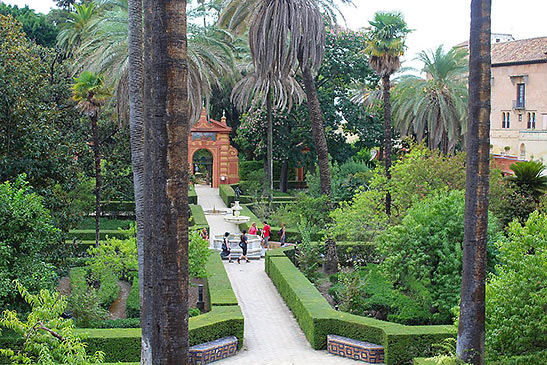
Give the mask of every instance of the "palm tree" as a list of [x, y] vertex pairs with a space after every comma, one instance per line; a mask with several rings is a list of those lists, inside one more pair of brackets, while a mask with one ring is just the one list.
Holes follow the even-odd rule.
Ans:
[[487, 244], [489, 173], [490, 133], [491, 50], [490, 38], [491, 34], [491, 0], [471, 0], [471, 7], [469, 77], [469, 116], [466, 141], [467, 147], [466, 176], [466, 199], [464, 221], [464, 239], [460, 313], [456, 351], [458, 356], [467, 363], [481, 365], [485, 363], [485, 289]]
[[149, 289], [151, 285], [147, 286], [145, 291], [144, 278], [150, 278], [150, 274], [144, 272], [144, 148], [144, 118], [143, 89], [144, 85], [143, 76], [143, 41], [142, 0], [128, 0], [128, 75], [129, 97], [129, 118], [132, 165], [134, 185], [135, 207], [137, 230], [137, 242], [139, 281], [139, 292], [141, 312], [141, 365], [152, 365], [150, 344], [151, 328], [151, 315], [150, 311], [152, 296]]
[[187, 164], [190, 122], [188, 89], [188, 58], [186, 8], [186, 0], [172, 0], [158, 1], [147, 0], [143, 2], [144, 14], [144, 112], [145, 118], [144, 159], [144, 210], [145, 214], [144, 235], [145, 276], [145, 285], [153, 285], [151, 289], [152, 300], [149, 308], [152, 318], [150, 338], [153, 364], [187, 364], [189, 347], [188, 324], [188, 172]]
[[547, 175], [542, 175], [546, 168], [546, 167], [541, 161], [519, 161], [511, 165], [510, 169], [514, 172], [514, 176], [509, 176], [508, 179], [516, 184], [522, 190], [532, 195], [537, 202], [541, 196], [547, 192]]
[[271, 200], [273, 192], [273, 110], [291, 109], [294, 100], [299, 105], [304, 99], [304, 93], [300, 86], [292, 76], [288, 76], [283, 79], [277, 79], [271, 74], [264, 77], [253, 72], [247, 75], [238, 82], [234, 87], [232, 91], [231, 98], [237, 109], [241, 111], [251, 109], [255, 107], [262, 107], [266, 106], [268, 131], [267, 129], [267, 155], [265, 165], [265, 175], [263, 192], [268, 194]]
[[[123, 116], [123, 112], [126, 108], [128, 58], [128, 0], [100, 0], [100, 11], [96, 11], [89, 24], [87, 34], [76, 51], [74, 65], [75, 69], [88, 69], [103, 73], [111, 80], [118, 85], [118, 100], [119, 114]], [[189, 24], [188, 29], [188, 63], [189, 73], [188, 77], [190, 101], [192, 120], [197, 120], [202, 109], [204, 99], [207, 106], [213, 88], [221, 86], [221, 77], [233, 75], [234, 61], [231, 46], [232, 37], [228, 32], [214, 27], [205, 28]]]
[[110, 96], [109, 90], [105, 87], [104, 75], [96, 74], [89, 71], [85, 71], [77, 78], [75, 78], [75, 82], [72, 86], [73, 95], [73, 99], [78, 102], [78, 106], [86, 116], [90, 118], [92, 129], [93, 149], [95, 162], [96, 184], [95, 192], [96, 198], [96, 208], [95, 212], [96, 228], [96, 246], [99, 247], [100, 233], [100, 218], [101, 214], [100, 205], [101, 176], [100, 153], [100, 145], [98, 131], [98, 121], [101, 107], [104, 103], [106, 98]]
[[[377, 12], [373, 21], [369, 21], [371, 26], [367, 42], [367, 46], [363, 51], [368, 54], [370, 58], [369, 63], [382, 80], [384, 108], [384, 139], [385, 171], [388, 182], [391, 178], [392, 145], [391, 120], [390, 85], [390, 76], [400, 68], [400, 61], [399, 57], [404, 54], [406, 36], [411, 31], [407, 26], [402, 14], [398, 12]], [[386, 214], [390, 217], [391, 209], [391, 196], [389, 190], [386, 193], [386, 200], [385, 204]]]
[[92, 1], [89, 5], [83, 4], [74, 4], [75, 11], [69, 13], [69, 17], [66, 23], [58, 34], [57, 37], [57, 45], [68, 55], [72, 54], [74, 50], [78, 48], [82, 40], [86, 33], [89, 23], [96, 11], [95, 5]]
[[422, 51], [416, 58], [424, 63], [422, 72], [426, 74], [426, 78], [411, 76], [404, 77], [395, 88], [393, 95], [394, 102], [393, 111], [395, 125], [403, 135], [411, 133], [415, 134], [419, 143], [427, 133], [428, 146], [432, 149], [439, 147], [444, 154], [451, 153], [465, 131], [465, 125], [464, 121], [467, 115], [467, 86], [464, 79], [467, 73], [467, 51], [462, 48], [454, 48], [445, 53], [441, 45], [434, 51]]

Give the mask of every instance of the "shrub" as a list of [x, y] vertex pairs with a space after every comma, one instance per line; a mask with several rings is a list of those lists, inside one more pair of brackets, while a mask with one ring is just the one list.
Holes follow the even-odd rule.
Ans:
[[80, 267], [78, 268], [72, 268], [70, 271], [71, 293], [68, 299], [68, 306], [69, 312], [78, 326], [89, 326], [91, 322], [102, 320], [106, 318], [107, 312], [103, 307], [102, 309], [100, 299], [96, 289], [89, 287], [87, 280], [88, 270], [84, 267]]
[[313, 282], [317, 275], [317, 269], [319, 261], [319, 251], [317, 246], [312, 244], [310, 234], [310, 227], [304, 217], [302, 219], [298, 226], [302, 239], [302, 242], [298, 246], [296, 254], [296, 261], [300, 270], [309, 280]]
[[0, 185], [0, 308], [27, 310], [27, 304], [22, 302], [16, 287], [12, 284], [15, 278], [32, 293], [36, 293], [41, 289], [52, 289], [55, 283], [56, 276], [53, 265], [47, 262], [47, 252], [53, 248], [60, 240], [60, 232], [52, 224], [52, 219], [48, 210], [44, 208], [41, 197], [33, 192], [25, 179], [25, 175], [20, 175], [14, 183], [6, 182]]
[[516, 221], [510, 223], [508, 232], [509, 236], [507, 240], [502, 240], [497, 243], [499, 250], [498, 258], [500, 263], [497, 267], [496, 275], [491, 275], [487, 281], [486, 294], [486, 346], [490, 358], [498, 358], [504, 356], [527, 355], [547, 349], [547, 289], [546, 285], [547, 281], [547, 215], [534, 211], [524, 225]]
[[93, 355], [87, 355], [85, 346], [79, 336], [75, 334], [72, 321], [61, 318], [67, 304], [65, 299], [57, 293], [51, 293], [46, 290], [41, 290], [39, 295], [31, 295], [21, 284], [17, 283], [18, 291], [28, 305], [32, 308], [31, 313], [27, 318], [26, 323], [20, 320], [16, 311], [4, 311], [0, 320], [0, 325], [14, 332], [16, 336], [25, 339], [21, 346], [16, 346], [17, 342], [11, 344], [15, 347], [9, 347], [0, 350], [0, 354], [10, 359], [12, 363], [34, 364], [78, 364], [101, 363], [104, 356], [102, 352], [98, 351]]
[[189, 250], [188, 254], [189, 268], [189, 277], [203, 278], [207, 276], [207, 272], [205, 266], [209, 256], [210, 252], [208, 247], [209, 245], [208, 241], [200, 237], [199, 231], [191, 231], [189, 234]]
[[288, 227], [297, 227], [303, 218], [307, 222], [308, 228], [313, 235], [319, 235], [325, 228], [328, 218], [329, 210], [328, 199], [326, 196], [312, 197], [306, 194], [297, 194], [295, 203], [289, 203], [279, 207], [270, 218], [272, 226], [280, 227], [281, 223], [285, 222]]
[[128, 318], [140, 318], [140, 301], [139, 286], [138, 277], [135, 277], [132, 283], [132, 287], [126, 302], [126, 314]]
[[[377, 251], [384, 259], [380, 267], [397, 289], [411, 297], [420, 297], [425, 298], [431, 295], [431, 323], [450, 323], [452, 318], [451, 308], [458, 305], [461, 284], [462, 254], [464, 223], [465, 197], [463, 191], [453, 191], [433, 196], [417, 203], [410, 209], [400, 225], [390, 227], [375, 240]], [[489, 243], [495, 242], [497, 238], [496, 221], [490, 216], [488, 228]], [[493, 253], [490, 249], [489, 264], [493, 268]]]

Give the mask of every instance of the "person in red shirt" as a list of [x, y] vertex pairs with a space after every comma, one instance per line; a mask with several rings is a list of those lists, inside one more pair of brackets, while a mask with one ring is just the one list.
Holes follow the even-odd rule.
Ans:
[[252, 222], [250, 229], [249, 227], [249, 232], [247, 232], [251, 235], [255, 235], [258, 234], [258, 230], [256, 224], [256, 222]]
[[271, 228], [268, 224], [267, 221], [264, 221], [264, 226], [262, 231], [264, 240], [264, 247], [267, 248], [268, 248], [268, 244], [271, 234]]

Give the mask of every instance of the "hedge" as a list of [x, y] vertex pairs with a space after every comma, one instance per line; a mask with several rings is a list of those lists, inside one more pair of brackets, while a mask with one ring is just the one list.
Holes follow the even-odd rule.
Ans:
[[139, 281], [137, 276], [133, 280], [132, 287], [126, 302], [126, 312], [127, 318], [140, 318], [140, 304], [139, 285]]
[[219, 187], [219, 194], [221, 198], [224, 202], [227, 207], [231, 207], [231, 205], [236, 199], [237, 201], [235, 192], [233, 189], [231, 185], [223, 184], [222, 183]]
[[411, 362], [414, 357], [421, 356], [431, 356], [433, 352], [432, 345], [440, 342], [445, 338], [455, 336], [453, 326], [408, 326], [350, 314], [334, 310], [319, 292], [294, 265], [285, 255], [286, 248], [282, 252], [285, 257], [279, 255], [278, 250], [269, 250], [266, 255], [266, 272], [293, 313], [311, 345], [315, 349], [326, 349], [326, 335], [334, 334], [378, 344], [384, 346], [386, 364], [399, 364]]
[[413, 361], [413, 365], [436, 365], [437, 363], [436, 361], [431, 359], [425, 358], [415, 358]]
[[190, 205], [189, 205], [191, 217], [192, 217], [192, 224], [191, 228], [194, 229], [198, 229], [207, 228], [207, 229], [209, 233], [209, 225], [202, 208], [200, 205], [196, 205], [192, 204]]
[[196, 193], [194, 185], [189, 185], [188, 188], [188, 204], [192, 204], [197, 205], [197, 193]]
[[228, 276], [224, 267], [220, 256], [217, 251], [212, 251], [206, 265], [206, 270], [208, 274], [208, 279], [207, 277], [209, 294], [211, 306], [237, 306], [238, 302], [234, 292], [233, 291]]
[[[83, 241], [95, 241], [95, 233], [96, 233], [94, 229], [88, 229], [84, 230], [80, 229], [74, 230], [69, 230], [67, 237], [70, 241], [71, 240], [75, 239]], [[100, 230], [100, 240], [106, 240], [107, 236], [112, 238], [114, 237], [122, 239], [127, 237], [127, 233], [119, 230]]]
[[112, 213], [116, 214], [119, 213], [130, 212], [135, 213], [135, 201], [101, 201], [100, 203], [101, 207], [101, 211], [105, 213]]

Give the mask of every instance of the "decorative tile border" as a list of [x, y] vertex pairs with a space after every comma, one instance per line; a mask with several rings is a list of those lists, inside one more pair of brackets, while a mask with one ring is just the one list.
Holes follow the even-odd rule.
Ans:
[[344, 357], [376, 364], [384, 362], [384, 347], [375, 344], [351, 339], [336, 335], [327, 335], [327, 349], [329, 353]]
[[237, 350], [237, 345], [238, 341], [235, 336], [231, 336], [190, 347], [189, 353], [190, 357], [190, 365], [199, 365], [206, 364], [235, 355]]

